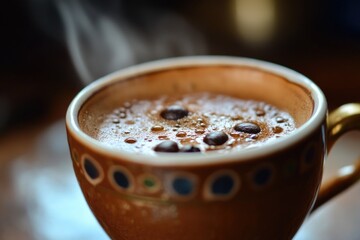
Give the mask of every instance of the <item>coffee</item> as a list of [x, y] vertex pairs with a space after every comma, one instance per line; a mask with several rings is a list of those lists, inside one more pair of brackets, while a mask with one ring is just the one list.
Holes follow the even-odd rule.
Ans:
[[[191, 152], [232, 151], [261, 145], [290, 133], [305, 122], [307, 117], [311, 116], [312, 106], [306, 91], [299, 86], [273, 74], [249, 68], [238, 68], [222, 66], [214, 67], [185, 68], [174, 71], [162, 71], [121, 81], [96, 93], [83, 107], [80, 111], [79, 118], [80, 127], [90, 136], [113, 147], [130, 152], [153, 154], [160, 152]], [[287, 93], [292, 95], [285, 102], [281, 100], [282, 96], [276, 94], [281, 90], [282, 94]], [[271, 85], [267, 82], [272, 77]], [[257, 94], [263, 92], [263, 95]]]
[[163, 96], [153, 99], [133, 99], [122, 104], [116, 108], [112, 112], [101, 117], [98, 127], [98, 131], [92, 136], [100, 141], [121, 149], [126, 149], [133, 152], [149, 153], [154, 152], [203, 152], [215, 150], [221, 150], [240, 149], [261, 144], [290, 133], [296, 127], [293, 119], [289, 114], [263, 102], [248, 100], [244, 100], [219, 94], [201, 93], [180, 94], [176, 96]]

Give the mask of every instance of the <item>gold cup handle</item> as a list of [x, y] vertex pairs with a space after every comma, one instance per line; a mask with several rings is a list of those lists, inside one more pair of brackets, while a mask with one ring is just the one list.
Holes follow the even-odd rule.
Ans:
[[[331, 112], [328, 117], [327, 126], [327, 146], [330, 151], [334, 144], [344, 133], [354, 130], [360, 130], [360, 103], [350, 103], [342, 106]], [[324, 183], [322, 183], [319, 192], [317, 199], [312, 210], [313, 211], [330, 199], [341, 192], [345, 190], [356, 182], [360, 179], [360, 159], [354, 163], [354, 164], [340, 168], [336, 176], [332, 179]]]

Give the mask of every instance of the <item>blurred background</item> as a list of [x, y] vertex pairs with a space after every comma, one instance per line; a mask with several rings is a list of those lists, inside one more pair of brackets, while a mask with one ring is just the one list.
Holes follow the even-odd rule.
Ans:
[[19, 0], [6, 3], [1, 12], [3, 34], [1, 40], [1, 80], [0, 99], [1, 113], [0, 128], [2, 133], [12, 126], [28, 122], [54, 110], [50, 107], [54, 101], [70, 96], [87, 83], [107, 73], [132, 64], [167, 57], [183, 55], [212, 54], [243, 56], [261, 59], [281, 64], [299, 71], [314, 80], [323, 90], [327, 96], [331, 105], [335, 105], [360, 99], [356, 90], [360, 85], [358, 68], [360, 61], [360, 2], [356, 0], [298, 1], [272, 0], [228, 0], [224, 1], [208, 0], [191, 1], [187, 0], [135, 0], [131, 1], [119, 0], [110, 0], [100, 3], [93, 0], [82, 1], [30, 0]]
[[[64, 118], [67, 106], [76, 93], [87, 84], [108, 73], [134, 64], [162, 58], [189, 55], [227, 55], [257, 58], [286, 66], [306, 75], [321, 87], [327, 97], [331, 110], [345, 102], [360, 102], [360, 1], [352, 0], [287, 1], [283, 0], [180, 0], [110, 0], [106, 1], [84, 0], [19, 0], [3, 2], [0, 15], [2, 30], [0, 43], [0, 239], [108, 239], [93, 218], [82, 197], [71, 169], [64, 128]], [[322, 221], [324, 217], [354, 214], [353, 219], [360, 221], [360, 212], [338, 210], [348, 199], [360, 196], [358, 187], [352, 193], [308, 221], [313, 222]], [[339, 165], [359, 157], [360, 153], [354, 151], [359, 134], [353, 134], [344, 140], [341, 151], [348, 153]], [[342, 236], [334, 239], [359, 239], [354, 224], [349, 223], [331, 236]], [[307, 225], [298, 235], [298, 239], [319, 239], [324, 233]], [[324, 231], [328, 231], [334, 227], [329, 223]], [[328, 175], [339, 166], [334, 164]]]

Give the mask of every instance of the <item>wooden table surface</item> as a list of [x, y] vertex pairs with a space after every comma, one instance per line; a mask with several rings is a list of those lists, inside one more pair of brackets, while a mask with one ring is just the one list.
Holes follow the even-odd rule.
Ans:
[[[1, 189], [0, 202], [0, 239], [11, 239], [15, 240], [24, 239], [30, 240], [35, 239], [92, 239], [100, 240], [108, 238], [94, 218], [85, 201], [77, 184], [72, 168], [67, 146], [64, 124], [65, 120], [61, 119], [47, 124], [42, 123], [10, 133], [0, 138], [0, 185]], [[299, 240], [329, 240], [333, 239], [360, 240], [360, 182], [317, 210], [308, 218], [294, 239]], [[347, 165], [360, 156], [360, 132], [354, 132], [348, 134], [341, 139], [331, 153], [326, 163], [324, 179], [329, 179], [340, 166]]]

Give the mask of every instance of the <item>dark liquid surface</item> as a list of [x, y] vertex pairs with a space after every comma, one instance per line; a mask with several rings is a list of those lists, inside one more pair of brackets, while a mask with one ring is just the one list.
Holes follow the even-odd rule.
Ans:
[[[149, 154], [155, 154], [158, 145], [169, 140], [175, 142], [179, 148], [173, 151], [195, 152], [222, 151], [234, 151], [252, 147], [256, 147], [292, 132], [295, 128], [295, 122], [290, 114], [264, 102], [249, 100], [244, 100], [224, 95], [209, 93], [189, 93], [169, 96], [161, 96], [155, 99], [144, 99], [138, 100], [134, 99], [114, 107], [112, 112], [99, 116], [98, 123], [92, 137], [111, 146], [130, 152]], [[170, 109], [174, 106], [185, 110], [187, 114], [180, 114], [179, 119], [166, 119], [165, 109]]]

